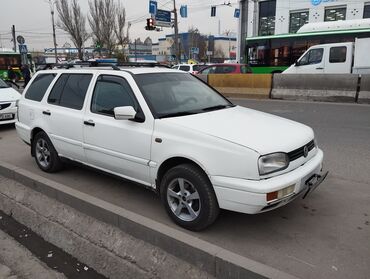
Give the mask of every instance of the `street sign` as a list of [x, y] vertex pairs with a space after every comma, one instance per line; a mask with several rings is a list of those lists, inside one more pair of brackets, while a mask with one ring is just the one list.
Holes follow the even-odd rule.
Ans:
[[187, 5], [182, 5], [180, 9], [180, 16], [183, 18], [187, 18], [188, 14], [187, 9]]
[[21, 44], [19, 46], [19, 52], [22, 54], [27, 54], [28, 52], [27, 45]]
[[149, 3], [149, 13], [153, 15], [155, 15], [157, 12], [157, 1], [153, 0], [150, 0]]
[[17, 35], [17, 42], [22, 45], [26, 42], [25, 41], [24, 37], [19, 35], [18, 37]]
[[234, 17], [236, 18], [240, 18], [240, 9], [235, 9], [234, 13]]
[[195, 54], [199, 54], [199, 48], [197, 47], [192, 47], [191, 50], [192, 53]]
[[171, 13], [170, 11], [162, 10], [158, 9], [156, 14], [155, 17], [156, 22], [160, 21], [161, 22], [166, 22], [170, 23], [171, 21]]
[[213, 51], [207, 51], [206, 54], [208, 56], [212, 56], [213, 55]]

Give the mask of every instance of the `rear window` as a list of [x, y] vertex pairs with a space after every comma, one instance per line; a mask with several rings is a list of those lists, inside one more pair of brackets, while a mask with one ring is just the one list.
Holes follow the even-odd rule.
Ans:
[[347, 47], [345, 46], [341, 46], [343, 47], [334, 47], [330, 48], [330, 52], [329, 61], [331, 63], [343, 63], [346, 61], [347, 51]]
[[194, 71], [199, 71], [206, 66], [204, 65], [194, 65], [193, 68]]
[[49, 86], [53, 80], [55, 78], [56, 74], [39, 74], [33, 81], [29, 88], [28, 89], [25, 95], [25, 98], [31, 100], [40, 102], [44, 96]]
[[184, 65], [183, 65], [179, 67], [179, 70], [186, 71], [186, 72], [190, 71], [190, 66]]
[[237, 67], [233, 66], [227, 65], [229, 66], [216, 66], [216, 73], [223, 74], [231, 73], [235, 72], [236, 68]]
[[92, 74], [62, 74], [54, 86], [48, 97], [48, 103], [59, 105], [65, 107], [79, 110], [82, 109], [88, 87], [92, 78]]

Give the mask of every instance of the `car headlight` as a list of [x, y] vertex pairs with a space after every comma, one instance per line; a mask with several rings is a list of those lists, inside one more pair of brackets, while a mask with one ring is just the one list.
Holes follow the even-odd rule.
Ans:
[[258, 161], [258, 166], [260, 175], [264, 175], [279, 171], [285, 169], [289, 164], [289, 159], [287, 154], [285, 153], [280, 152], [278, 153], [274, 153], [266, 155], [260, 157]]

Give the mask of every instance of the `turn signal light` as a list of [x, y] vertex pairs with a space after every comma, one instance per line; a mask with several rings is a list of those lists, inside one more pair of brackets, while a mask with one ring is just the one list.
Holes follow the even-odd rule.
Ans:
[[266, 198], [267, 202], [270, 202], [279, 199], [283, 198], [293, 193], [294, 192], [295, 184], [291, 185], [278, 191], [271, 192], [266, 194]]

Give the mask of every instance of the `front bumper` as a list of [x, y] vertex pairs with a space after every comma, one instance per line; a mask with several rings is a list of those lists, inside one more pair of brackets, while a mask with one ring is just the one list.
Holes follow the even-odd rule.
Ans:
[[[282, 206], [290, 202], [299, 196], [306, 194], [307, 191], [313, 191], [325, 178], [327, 174], [322, 172], [323, 153], [319, 148], [316, 155], [303, 165], [287, 173], [267, 179], [257, 181], [218, 176], [211, 176], [211, 180], [217, 197], [220, 208], [243, 213], [254, 214], [271, 210]], [[267, 203], [266, 194], [271, 192], [278, 191], [294, 185], [294, 189], [293, 193], [280, 199]], [[318, 177], [322, 178], [313, 182], [313, 186], [309, 184], [313, 177]]]

